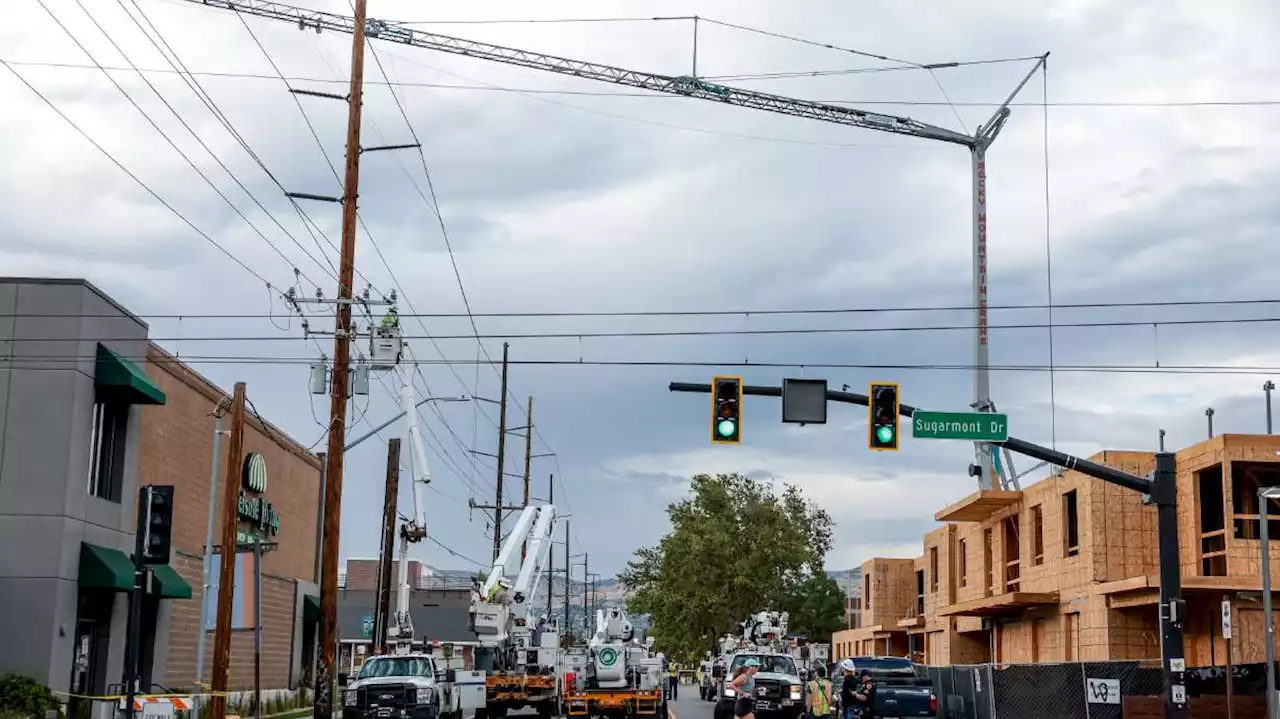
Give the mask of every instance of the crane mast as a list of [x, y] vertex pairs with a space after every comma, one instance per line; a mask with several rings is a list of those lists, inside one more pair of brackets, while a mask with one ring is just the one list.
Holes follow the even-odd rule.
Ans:
[[[974, 349], [973, 408], [981, 413], [997, 411], [990, 395], [988, 304], [988, 212], [986, 182], [986, 154], [1010, 116], [1009, 106], [1031, 77], [1045, 65], [1049, 53], [1043, 55], [988, 120], [970, 135], [905, 117], [705, 82], [694, 76], [677, 76], [643, 72], [427, 32], [370, 17], [365, 23], [364, 34], [387, 42], [646, 90], [853, 127], [944, 142], [964, 147], [970, 152], [972, 205], [971, 217], [973, 314], [975, 329]], [[300, 28], [354, 33], [354, 18], [265, 0], [184, 0], [189, 3], [294, 23]], [[970, 466], [970, 474], [977, 477], [980, 489], [1020, 488], [1010, 452], [1005, 449], [1003, 465], [990, 443], [974, 442], [975, 464]]]

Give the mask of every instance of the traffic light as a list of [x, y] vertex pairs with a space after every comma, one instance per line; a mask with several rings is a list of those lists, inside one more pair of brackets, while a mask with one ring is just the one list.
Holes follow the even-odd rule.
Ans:
[[873, 383], [869, 386], [869, 448], [873, 450], [890, 450], [895, 451], [899, 449], [898, 437], [899, 385], [895, 383]]
[[741, 443], [741, 414], [742, 382], [740, 377], [715, 376], [712, 380], [712, 398], [711, 439], [713, 443]]
[[144, 522], [139, 523], [144, 532], [143, 555], [143, 564], [168, 564], [170, 560], [173, 513], [174, 486], [149, 486], [142, 489], [141, 506]]

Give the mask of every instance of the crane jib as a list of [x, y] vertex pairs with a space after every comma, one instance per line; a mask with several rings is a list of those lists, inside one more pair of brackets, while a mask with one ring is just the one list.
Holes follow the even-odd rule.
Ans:
[[[690, 77], [675, 77], [631, 70], [421, 31], [378, 19], [367, 19], [365, 25], [366, 36], [405, 45], [632, 87], [651, 91], [722, 102], [747, 108], [856, 127], [947, 142], [973, 148], [977, 141], [969, 135], [904, 117], [869, 112], [851, 107], [804, 100], [710, 83]], [[354, 32], [354, 20], [349, 17], [264, 0], [185, 0], [190, 3], [294, 23], [301, 29], [330, 30], [347, 33]]]

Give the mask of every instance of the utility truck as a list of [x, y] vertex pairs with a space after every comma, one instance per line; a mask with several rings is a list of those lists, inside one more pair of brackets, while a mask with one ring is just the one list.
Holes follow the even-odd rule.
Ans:
[[575, 678], [572, 686], [566, 688], [565, 700], [567, 716], [598, 718], [650, 717], [666, 719], [668, 715], [663, 686], [662, 657], [652, 654], [653, 637], [642, 644], [635, 636], [634, 627], [623, 610], [615, 608], [597, 611], [596, 630], [588, 643], [584, 674]]
[[[558, 633], [546, 624], [547, 618], [534, 610], [534, 601], [551, 547], [556, 511], [552, 504], [524, 508], [479, 591], [473, 594], [470, 609], [470, 622], [481, 646], [476, 667], [485, 669], [485, 705], [477, 711], [477, 719], [504, 717], [508, 711], [533, 708], [539, 717], [556, 716], [561, 705], [560, 668], [562, 664]], [[514, 582], [506, 575], [506, 566], [521, 552], [524, 556]]]

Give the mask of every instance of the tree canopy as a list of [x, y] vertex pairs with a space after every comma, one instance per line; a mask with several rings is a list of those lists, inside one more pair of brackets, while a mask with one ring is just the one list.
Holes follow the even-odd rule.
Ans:
[[738, 474], [698, 475], [691, 478], [691, 496], [667, 506], [672, 529], [656, 546], [639, 549], [619, 578], [629, 589], [628, 611], [651, 616], [656, 643], [668, 654], [688, 660], [701, 656], [723, 634], [738, 631], [738, 624], [756, 612], [767, 610], [791, 611], [793, 632], [825, 637], [844, 620], [840, 589], [823, 572], [823, 560], [831, 545], [832, 522], [826, 511], [806, 499], [799, 488], [787, 485], [778, 493], [769, 484]]

